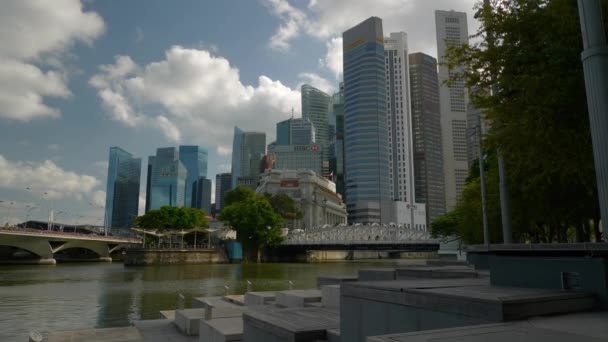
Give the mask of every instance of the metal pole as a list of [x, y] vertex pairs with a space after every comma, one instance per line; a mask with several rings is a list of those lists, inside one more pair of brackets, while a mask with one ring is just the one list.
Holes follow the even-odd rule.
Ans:
[[601, 0], [578, 0], [579, 13], [584, 49], [581, 55], [583, 65], [592, 139], [600, 212], [604, 235], [604, 240], [608, 239], [608, 47], [606, 33], [603, 21]]
[[487, 214], [487, 206], [486, 189], [485, 180], [484, 159], [482, 147], [482, 135], [481, 116], [478, 116], [478, 143], [479, 160], [480, 180], [481, 191], [482, 207], [482, 213], [483, 233], [484, 243], [486, 246], [490, 244], [490, 239], [488, 223]]

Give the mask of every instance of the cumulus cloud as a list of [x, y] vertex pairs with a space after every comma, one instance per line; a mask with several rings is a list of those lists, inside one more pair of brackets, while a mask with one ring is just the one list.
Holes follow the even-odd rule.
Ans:
[[310, 85], [314, 87], [331, 95], [336, 89], [335, 84], [326, 79], [319, 75], [314, 73], [302, 73], [298, 75], [301, 81], [300, 86], [305, 83]]
[[292, 107], [300, 108], [300, 92], [263, 75], [259, 77], [257, 85], [248, 85], [241, 82], [238, 69], [231, 65], [227, 59], [213, 54], [209, 50], [173, 46], [165, 52], [165, 59], [141, 66], [137, 65], [127, 56], [117, 56], [114, 64], [100, 66], [100, 72], [90, 79], [89, 84], [97, 89], [99, 97], [111, 118], [127, 126], [145, 126], [157, 128], [168, 141], [176, 143], [183, 141], [217, 147], [217, 153], [224, 155], [231, 152], [233, 127], [236, 123], [244, 130], [268, 132], [268, 141], [274, 137], [274, 123], [289, 116]]
[[95, 12], [85, 12], [79, 0], [36, 1], [30, 0], [8, 0], [2, 2], [2, 11], [0, 11], [0, 118], [18, 121], [29, 121], [33, 119], [45, 117], [55, 118], [60, 116], [60, 112], [44, 103], [45, 97], [68, 98], [71, 94], [67, 86], [67, 76], [63, 70], [48, 70], [50, 67], [62, 67], [61, 57], [75, 42], [89, 44], [105, 31], [103, 20]]
[[332, 72], [335, 76], [336, 80], [340, 80], [342, 78], [343, 68], [343, 47], [342, 49], [343, 42], [342, 37], [334, 37], [326, 42], [326, 48], [327, 50], [325, 56], [319, 60], [319, 66], [326, 68]]
[[28, 187], [40, 193], [46, 192], [49, 198], [72, 198], [79, 199], [88, 198], [94, 195], [93, 190], [101, 184], [98, 179], [92, 176], [79, 174], [69, 171], [64, 170], [52, 161], [48, 160], [41, 162], [10, 161], [0, 154], [0, 187], [21, 190], [23, 190]]
[[[437, 9], [463, 11], [468, 12], [469, 33], [473, 33], [478, 25], [473, 18], [473, 7], [477, 0], [428, 0], [424, 1], [416, 0], [310, 0], [307, 7], [303, 9], [293, 6], [286, 0], [264, 0], [264, 4], [269, 8], [270, 13], [280, 19], [281, 23], [277, 31], [270, 39], [271, 45], [279, 50], [285, 50], [289, 48], [290, 41], [303, 33], [321, 40], [327, 41], [329, 51], [329, 44], [337, 44], [334, 37], [342, 36], [342, 32], [371, 16], [376, 16], [383, 19], [383, 29], [385, 34], [402, 31], [407, 32], [410, 40], [410, 50], [414, 52], [422, 52], [435, 56], [436, 54], [434, 11]], [[324, 64], [330, 68], [339, 69], [336, 65]], [[273, 43], [278, 40], [279, 44]]]
[[106, 192], [101, 190], [97, 190], [93, 192], [92, 197], [92, 204], [98, 207], [105, 207], [106, 197]]

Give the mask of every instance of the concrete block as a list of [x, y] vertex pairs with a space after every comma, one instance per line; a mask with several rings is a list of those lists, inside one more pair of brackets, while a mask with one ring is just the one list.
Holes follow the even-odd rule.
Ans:
[[340, 305], [340, 285], [326, 285], [321, 288], [322, 296], [322, 306], [326, 308], [333, 309], [339, 309]]
[[237, 308], [242, 305], [238, 304], [238, 302], [233, 302], [226, 299], [225, 296], [215, 296], [211, 297], [201, 297], [193, 298], [192, 303], [192, 308], [203, 308], [209, 305], [213, 306], [215, 308]]
[[355, 276], [321, 276], [317, 277], [317, 288], [321, 288], [322, 286], [329, 285], [338, 285], [344, 282], [348, 282], [357, 281], [359, 277]]
[[244, 302], [245, 306], [252, 306], [267, 305], [275, 301], [276, 297], [276, 291], [263, 291], [253, 292], [247, 292], [245, 295]]
[[326, 332], [327, 338], [327, 342], [341, 342], [340, 335], [340, 330], [338, 329], [327, 329]]
[[[195, 342], [199, 337], [185, 335], [176, 329], [174, 324], [172, 321], [164, 319], [158, 319], [156, 320], [142, 320], [134, 321], [133, 323], [142, 336], [141, 341], [150, 342], [163, 342], [167, 341], [182, 342]], [[75, 341], [91, 341], [102, 342], [100, 341], [110, 342], [106, 340], [93, 340], [72, 340]], [[123, 339], [119, 339], [116, 341], [126, 341]]]
[[133, 341], [142, 341], [140, 333], [136, 327], [124, 327], [120, 328], [89, 329], [69, 331], [50, 332], [46, 341], [51, 342], [89, 341], [105, 341], [109, 342], [116, 341], [122, 341], [126, 342]]
[[[180, 331], [187, 335], [194, 336], [199, 334], [199, 329], [200, 321], [205, 319], [205, 309], [186, 309], [182, 310], [176, 310], [175, 319], [175, 324]], [[214, 307], [211, 311], [211, 319], [231, 317], [240, 317], [246, 309], [242, 306], [232, 308], [226, 308], [222, 307], [216, 308]]]
[[234, 317], [230, 318], [222, 318], [205, 321], [204, 320], [200, 322], [200, 330], [199, 342], [218, 342], [239, 341], [243, 341], [243, 321], [242, 317]]
[[467, 266], [460, 266], [438, 267], [429, 266], [425, 267], [416, 267], [400, 268], [396, 269], [396, 279], [419, 278], [474, 278], [478, 277], [478, 273]]
[[336, 311], [319, 308], [293, 308], [274, 310], [254, 311], [256, 310], [246, 312], [243, 316], [244, 330], [244, 341], [253, 342], [293, 342], [298, 341], [302, 342], [326, 340], [327, 336], [326, 329], [337, 329], [339, 325], [339, 316]]
[[321, 291], [314, 289], [310, 289], [308, 290], [295, 290], [281, 291], [276, 293], [276, 304], [281, 307], [305, 307], [303, 306], [308, 303], [321, 302]]
[[395, 280], [396, 278], [395, 269], [360, 269], [358, 272], [358, 277], [359, 281], [378, 281]]

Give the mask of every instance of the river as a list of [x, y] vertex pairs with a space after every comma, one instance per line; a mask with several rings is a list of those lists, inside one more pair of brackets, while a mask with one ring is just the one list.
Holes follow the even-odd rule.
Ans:
[[229, 285], [230, 293], [241, 294], [246, 290], [246, 280], [252, 281], [254, 290], [286, 290], [290, 279], [294, 284], [294, 288], [311, 288], [316, 286], [316, 277], [320, 275], [356, 275], [358, 268], [388, 266], [406, 261], [381, 260], [370, 262], [339, 262], [310, 264], [280, 263], [258, 264], [226, 264], [132, 267], [125, 268], [122, 263], [77, 263], [52, 266], [0, 266], [0, 341], [26, 341], [30, 331], [46, 332], [84, 328], [128, 326], [132, 320], [159, 318], [159, 310], [176, 309], [178, 293], [185, 294], [187, 308], [193, 297], [223, 295], [225, 285]]

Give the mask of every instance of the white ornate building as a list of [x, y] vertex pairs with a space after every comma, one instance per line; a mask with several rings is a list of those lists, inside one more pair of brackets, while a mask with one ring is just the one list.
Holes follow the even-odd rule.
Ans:
[[293, 228], [307, 229], [316, 227], [320, 227], [327, 224], [332, 226], [347, 223], [347, 214], [346, 207], [340, 195], [336, 193], [336, 185], [331, 181], [310, 170], [266, 170], [260, 177], [260, 183], [256, 190], [257, 194], [268, 193], [273, 195], [278, 194], [286, 194], [294, 200], [303, 214], [303, 219], [296, 223], [292, 222], [285, 223]]

